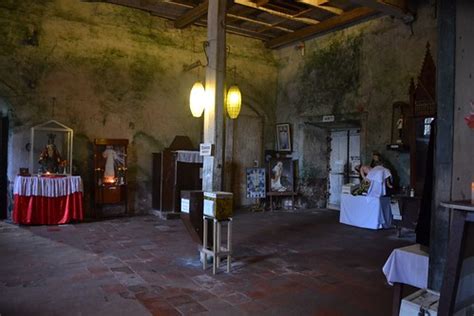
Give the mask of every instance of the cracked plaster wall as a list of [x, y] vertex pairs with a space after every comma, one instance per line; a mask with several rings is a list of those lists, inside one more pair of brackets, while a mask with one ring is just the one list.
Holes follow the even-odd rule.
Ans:
[[431, 52], [436, 61], [436, 51], [437, 37], [435, 9], [431, 1], [419, 1], [416, 21], [410, 26], [388, 16], [368, 21], [346, 29], [328, 34], [305, 42], [304, 57], [296, 45], [287, 47], [278, 51], [277, 58], [279, 62], [277, 108], [276, 114], [277, 122], [288, 122], [292, 124], [293, 131], [294, 153], [293, 157], [299, 161], [300, 186], [299, 190], [303, 195], [302, 203], [308, 206], [318, 206], [325, 200], [325, 190], [327, 183], [327, 131], [304, 123], [322, 115], [352, 116], [361, 118], [362, 123], [361, 140], [361, 158], [363, 162], [370, 163], [370, 153], [376, 149], [391, 163], [400, 180], [400, 185], [409, 185], [409, 155], [385, 150], [391, 136], [392, 104], [397, 101], [409, 102], [408, 92], [411, 77], [416, 78], [421, 69], [427, 41], [431, 46]]
[[[74, 168], [84, 179], [86, 205], [90, 206], [89, 196], [92, 174], [92, 141], [96, 138], [129, 138], [129, 173], [132, 207], [137, 213], [151, 208], [151, 153], [159, 151], [168, 146], [176, 135], [188, 135], [197, 147], [202, 136], [202, 119], [193, 119], [188, 108], [189, 90], [198, 77], [198, 71], [182, 72], [183, 66], [199, 59], [205, 64], [202, 42], [206, 40], [206, 30], [202, 28], [173, 29], [167, 21], [137, 10], [108, 4], [89, 3], [70, 0], [19, 1], [8, 0], [0, 2], [0, 101], [8, 107], [10, 120], [9, 159], [8, 181], [12, 182], [19, 168], [28, 166], [28, 153], [25, 146], [29, 141], [29, 130], [33, 126], [53, 118], [74, 129]], [[244, 107], [256, 108], [265, 122], [266, 139], [272, 139], [277, 76], [275, 61], [260, 41], [228, 35], [229, 50], [228, 67], [237, 66], [236, 80], [244, 95]], [[204, 80], [205, 71], [201, 68], [199, 79]]]

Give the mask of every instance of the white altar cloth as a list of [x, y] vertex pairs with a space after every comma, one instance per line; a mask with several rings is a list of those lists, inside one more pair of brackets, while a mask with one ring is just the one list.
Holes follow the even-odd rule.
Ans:
[[386, 277], [389, 284], [397, 283], [408, 284], [419, 288], [426, 289], [427, 285], [428, 275], [429, 257], [428, 253], [421, 249], [420, 244], [415, 244], [410, 246], [394, 249], [382, 269]]
[[382, 197], [378, 198], [363, 196], [354, 196], [350, 194], [342, 194], [341, 197], [340, 220], [341, 223], [364, 228], [374, 229], [387, 228], [391, 227], [392, 219], [390, 204], [390, 197]]
[[40, 177], [34, 176], [30, 177], [16, 176], [14, 184], [14, 194], [22, 196], [32, 196], [55, 197], [60, 197], [69, 195], [78, 192], [83, 192], [83, 184], [80, 176], [54, 177]]

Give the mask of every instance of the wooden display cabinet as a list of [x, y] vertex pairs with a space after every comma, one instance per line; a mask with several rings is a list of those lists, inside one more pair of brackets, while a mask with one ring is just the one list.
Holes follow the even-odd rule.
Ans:
[[96, 217], [102, 217], [102, 210], [104, 205], [116, 205], [123, 204], [125, 216], [128, 214], [128, 192], [127, 169], [127, 148], [129, 141], [126, 139], [95, 139], [94, 144], [94, 208]]

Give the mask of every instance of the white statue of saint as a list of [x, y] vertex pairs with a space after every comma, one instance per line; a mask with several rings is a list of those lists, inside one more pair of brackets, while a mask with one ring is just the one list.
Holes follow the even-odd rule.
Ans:
[[116, 160], [118, 156], [116, 152], [113, 148], [113, 146], [108, 145], [105, 150], [102, 154], [103, 156], [106, 160], [104, 174], [104, 180], [107, 182], [111, 182], [115, 181], [115, 160]]
[[271, 179], [271, 189], [274, 191], [280, 192], [284, 192], [286, 191], [286, 187], [284, 187], [281, 183], [281, 177], [283, 173], [283, 163], [279, 160], [276, 165], [272, 168], [273, 176]]

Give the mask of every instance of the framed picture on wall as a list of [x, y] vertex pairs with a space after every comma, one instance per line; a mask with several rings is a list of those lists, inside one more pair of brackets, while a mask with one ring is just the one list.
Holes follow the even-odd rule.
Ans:
[[287, 152], [291, 152], [291, 139], [290, 124], [286, 123], [282, 123], [284, 124], [277, 124], [276, 127], [277, 145], [277, 149], [278, 151]]
[[286, 158], [275, 158], [270, 160], [268, 164], [269, 184], [269, 192], [293, 192], [294, 188], [293, 160]]
[[266, 175], [265, 168], [247, 168], [246, 171], [247, 193], [247, 198], [266, 198]]

